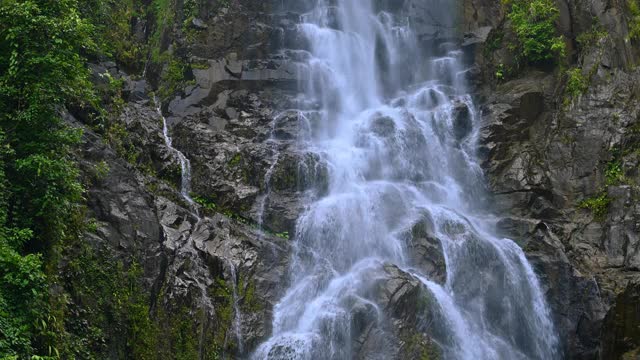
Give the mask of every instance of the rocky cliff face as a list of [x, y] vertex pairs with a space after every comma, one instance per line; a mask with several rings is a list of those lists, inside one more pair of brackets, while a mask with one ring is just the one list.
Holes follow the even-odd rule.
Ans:
[[[300, 150], [296, 142], [308, 130], [308, 123], [288, 111], [296, 102], [298, 73], [293, 61], [307, 45], [294, 26], [307, 5], [301, 1], [237, 1], [222, 2], [175, 0], [167, 10], [174, 15], [159, 33], [158, 51], [165, 57], [150, 63], [144, 78], [127, 75], [111, 63], [96, 65], [93, 72], [124, 79], [124, 103], [114, 123], [125, 133], [115, 140], [95, 133], [78, 113], [68, 119], [85, 129], [84, 146], [79, 156], [85, 174], [107, 169], [93, 178], [87, 197], [91, 216], [97, 220], [97, 230], [85, 237], [95, 248], [109, 248], [119, 258], [140, 263], [153, 315], [168, 327], [184, 322], [195, 340], [198, 358], [215, 358], [224, 354], [242, 359], [271, 332], [271, 311], [286, 287], [291, 235], [306, 199], [316, 198], [326, 192], [327, 168], [317, 156]], [[419, 32], [421, 42], [429, 46], [454, 39], [464, 47], [482, 121], [481, 149], [491, 203], [501, 215], [497, 230], [523, 245], [540, 276], [553, 311], [566, 358], [587, 359], [634, 358], [640, 346], [638, 297], [640, 293], [639, 191], [640, 131], [638, 97], [640, 75], [633, 65], [638, 61], [636, 40], [630, 39], [626, 3], [568, 1], [557, 3], [562, 12], [558, 26], [567, 38], [569, 67], [578, 67], [589, 84], [580, 96], [567, 95], [565, 71], [556, 66], [545, 68], [524, 67], [496, 80], [497, 66], [515, 67], [509, 50], [510, 24], [499, 1], [466, 0], [460, 9], [462, 26], [426, 22], [425, 18], [439, 18], [436, 9], [425, 8], [419, 0], [378, 1], [378, 7], [406, 14]], [[394, 267], [384, 265], [376, 296], [392, 320], [389, 329], [368, 322], [365, 308], [355, 317], [360, 358], [369, 358], [383, 344], [398, 356], [417, 358], [438, 353], [428, 337], [411, 336], [421, 304], [416, 298], [419, 287], [411, 276]], [[417, 263], [441, 281], [444, 264], [437, 240], [430, 237], [426, 225], [417, 224], [412, 231]], [[180, 163], [163, 138], [162, 121], [151, 92], [163, 97], [163, 111], [175, 146], [191, 161], [193, 207], [180, 193]], [[150, 35], [139, 25], [139, 37], [147, 42]], [[149, 26], [160, 24], [162, 19], [145, 19]], [[591, 35], [588, 45], [579, 40]], [[177, 68], [179, 76], [168, 76]]]
[[[465, 11], [468, 50], [476, 71], [474, 73], [483, 121], [482, 152], [493, 202], [504, 217], [497, 225], [504, 235], [517, 240], [524, 246], [547, 288], [547, 298], [553, 308], [567, 358], [586, 359], [635, 358], [640, 339], [634, 326], [628, 326], [628, 320], [638, 317], [638, 308], [629, 307], [629, 299], [637, 294], [637, 285], [640, 278], [638, 263], [638, 209], [637, 205], [638, 103], [637, 41], [630, 36], [631, 20], [627, 2], [558, 2], [560, 17], [558, 26], [565, 36], [569, 60], [564, 64], [546, 69], [524, 67], [501, 79], [495, 79], [499, 67], [516, 66], [508, 48], [511, 25], [500, 6], [491, 2], [469, 1]], [[585, 83], [581, 92], [571, 94], [571, 84], [565, 73], [567, 68], [577, 69]]]
[[[292, 229], [304, 192], [298, 190], [321, 178], [322, 169], [314, 158], [295, 151], [296, 127], [285, 120], [274, 128], [274, 120], [292, 97], [293, 72], [282, 59], [276, 57], [283, 28], [272, 26], [278, 22], [269, 5], [250, 2], [214, 6], [202, 0], [187, 16], [185, 1], [175, 1], [166, 9], [174, 20], [160, 31], [160, 62], [149, 61], [146, 78], [127, 75], [111, 62], [93, 66], [96, 81], [102, 81], [104, 72], [124, 81], [123, 99], [116, 117], [106, 137], [95, 133], [91, 127], [70, 117], [71, 121], [84, 129], [84, 146], [80, 154], [83, 171], [91, 176], [100, 168], [100, 175], [94, 177], [87, 195], [90, 217], [96, 220], [98, 230], [87, 235], [87, 240], [97, 248], [106, 248], [118, 258], [141, 266], [153, 316], [167, 332], [166, 345], [171, 355], [204, 358], [245, 354], [270, 332], [272, 307], [280, 297], [287, 278], [289, 251], [288, 232]], [[191, 195], [197, 203], [192, 204], [180, 193], [181, 169], [179, 159], [163, 137], [163, 117], [156, 107], [160, 100], [153, 98], [153, 89], [166, 100], [163, 110], [174, 146], [185, 154], [192, 164]], [[185, 330], [190, 349], [181, 349], [185, 340], [171, 334]], [[180, 70], [176, 77], [167, 77], [174, 67]], [[304, 165], [309, 166], [308, 174], [298, 169]], [[163, 19], [146, 19], [149, 24]]]

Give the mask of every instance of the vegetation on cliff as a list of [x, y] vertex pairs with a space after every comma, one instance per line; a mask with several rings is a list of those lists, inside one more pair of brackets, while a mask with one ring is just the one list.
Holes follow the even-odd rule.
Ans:
[[7, 0], [0, 3], [0, 359], [31, 358], [95, 358], [104, 348], [105, 336], [113, 335], [123, 336], [124, 352], [138, 351], [148, 338], [139, 334], [149, 328], [147, 301], [137, 289], [136, 271], [132, 269], [111, 269], [112, 264], [79, 239], [88, 229], [83, 202], [84, 191], [74, 152], [81, 140], [82, 133], [63, 119], [64, 108], [90, 109], [94, 117], [102, 116], [98, 96], [90, 80], [87, 58], [115, 55], [120, 61], [133, 67], [140, 56], [140, 48], [127, 40], [122, 25], [128, 23], [127, 13], [132, 2], [116, 2], [61, 0]]
[[[108, 246], [94, 246], [86, 241], [87, 234], [98, 230], [98, 224], [90, 218], [85, 202], [86, 188], [104, 178], [110, 171], [108, 162], [99, 161], [85, 173], [80, 171], [77, 160], [83, 134], [64, 114], [71, 113], [97, 133], [125, 160], [135, 164], [137, 153], [124, 141], [129, 136], [115, 119], [124, 105], [122, 94], [123, 80], [106, 73], [100, 75], [106, 84], [98, 84], [88, 64], [112, 61], [131, 74], [142, 74], [149, 61], [160, 78], [160, 95], [169, 96], [183, 79], [187, 67], [163, 47], [163, 36], [173, 30], [175, 3], [171, 0], [108, 0], [8, 0], [0, 2], [0, 359], [101, 359], [110, 357], [143, 359], [204, 357], [216, 359], [221, 345], [212, 340], [210, 349], [199, 349], [191, 334], [201, 330], [191, 319], [190, 309], [180, 304], [166, 305], [176, 311], [150, 308], [155, 302], [142, 283], [143, 273], [133, 253], [129, 258], [119, 260]], [[166, 330], [164, 342], [157, 342], [161, 329]]]
[[511, 21], [513, 29], [519, 41], [517, 48], [521, 57], [525, 62], [538, 63], [551, 60], [557, 56], [564, 56], [565, 46], [562, 36], [557, 35], [555, 23], [559, 16], [559, 10], [553, 0], [502, 0], [508, 10], [507, 18]]
[[80, 54], [93, 51], [97, 48], [92, 38], [93, 26], [81, 17], [75, 0], [35, 1], [3, 1], [0, 10], [0, 133], [2, 137], [0, 163], [2, 195], [0, 211], [0, 330], [0, 353], [8, 355], [58, 355], [54, 345], [57, 332], [54, 327], [61, 324], [51, 316], [48, 286], [55, 281], [45, 274], [44, 263], [54, 264], [58, 247], [67, 239], [76, 236], [79, 229], [73, 220], [80, 215], [82, 192], [78, 171], [72, 159], [72, 149], [80, 141], [80, 132], [65, 125], [59, 111], [66, 103], [84, 107], [95, 99], [88, 80], [88, 71]]

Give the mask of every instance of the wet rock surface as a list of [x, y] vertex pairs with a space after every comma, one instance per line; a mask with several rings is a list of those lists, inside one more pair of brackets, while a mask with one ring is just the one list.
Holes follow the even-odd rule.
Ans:
[[[582, 47], [570, 40], [568, 51], [577, 59], [575, 64], [589, 80], [585, 94], [573, 97], [565, 91], [566, 79], [556, 71], [527, 67], [498, 82], [494, 77], [496, 63], [510, 67], [507, 24], [495, 5], [479, 0], [466, 7], [469, 38], [473, 38], [470, 64], [480, 70], [482, 81], [476, 83], [478, 97], [482, 99], [482, 125], [480, 147], [494, 205], [504, 217], [498, 224], [498, 230], [523, 246], [547, 290], [546, 297], [554, 312], [557, 329], [563, 342], [564, 357], [579, 359], [617, 359], [637, 353], [637, 345], [632, 339], [623, 345], [612, 334], [624, 334], [626, 323], [619, 315], [640, 281], [639, 269], [636, 264], [638, 223], [636, 172], [638, 140], [636, 133], [638, 109], [638, 81], [640, 75], [630, 64], [638, 60], [635, 42], [622, 43], [619, 39], [628, 38], [624, 8], [597, 0], [586, 3], [570, 1], [560, 5], [560, 28], [567, 39], [574, 40], [597, 25], [601, 30], [601, 37]], [[485, 26], [492, 28], [485, 42], [479, 35]], [[612, 348], [623, 349], [614, 354]]]
[[[379, 308], [375, 309], [371, 304], [363, 304], [360, 309], [354, 311], [352, 328], [356, 331], [354, 348], [358, 359], [367, 359], [400, 358], [407, 356], [411, 358], [440, 358], [442, 351], [432, 338], [433, 328], [429, 327], [437, 315], [435, 299], [418, 279], [394, 266], [386, 263], [378, 273], [373, 274], [372, 297]], [[385, 321], [381, 321], [375, 317], [376, 312], [386, 317]]]
[[[172, 95], [163, 108], [175, 146], [192, 162], [192, 196], [200, 203], [193, 209], [179, 193], [180, 164], [162, 137], [162, 120], [148, 91], [159, 83], [159, 70], [151, 68], [148, 81], [126, 78], [124, 89], [125, 105], [117, 122], [129, 135], [125, 148], [137, 155], [128, 160], [121, 149], [85, 125], [84, 143], [80, 159], [82, 170], [90, 175], [104, 161], [109, 172], [95, 179], [86, 195], [91, 216], [97, 220], [97, 231], [85, 236], [96, 247], [110, 247], [124, 259], [134, 258], [142, 266], [145, 285], [152, 295], [153, 310], [186, 311], [210, 341], [223, 341], [228, 353], [241, 359], [271, 333], [272, 309], [286, 288], [291, 248], [289, 237], [295, 234], [296, 220], [309, 199], [320, 197], [327, 191], [329, 171], [321, 156], [305, 152], [296, 144], [307, 137], [315, 119], [293, 112], [298, 76], [294, 61], [303, 54], [284, 50], [308, 47], [295, 26], [308, 5], [295, 1], [243, 1], [220, 9], [202, 0], [197, 15], [188, 22], [189, 37], [181, 27], [170, 32], [173, 51], [191, 66], [191, 83]], [[565, 102], [562, 77], [548, 69], [528, 68], [500, 82], [493, 78], [496, 63], [509, 66], [508, 32], [498, 49], [485, 50], [505, 25], [504, 10], [496, 1], [466, 0], [462, 9], [464, 37], [457, 35], [450, 24], [426, 25], [424, 18], [437, 16], [437, 9], [425, 9], [420, 1], [378, 1], [379, 7], [407, 14], [425, 44], [454, 39], [464, 47], [479, 104], [482, 124], [479, 150], [487, 178], [491, 204], [499, 211], [498, 231], [524, 247], [543, 285], [562, 341], [565, 359], [612, 359], [637, 357], [640, 341], [637, 330], [640, 275], [640, 189], [637, 185], [640, 141], [638, 117], [640, 73], [631, 66], [639, 60], [635, 42], [627, 42], [628, 30], [620, 4], [608, 5], [603, 1], [569, 1], [561, 7], [560, 27], [571, 42], [569, 50], [591, 78], [587, 93]], [[360, 359], [437, 357], [439, 353], [426, 324], [434, 308], [420, 301], [430, 298], [419, 281], [400, 269], [385, 264], [375, 280], [371, 296], [377, 304], [354, 302], [352, 325], [355, 351]], [[445, 262], [438, 239], [432, 236], [428, 219], [416, 223], [405, 233], [413, 264], [442, 284], [446, 279]], [[575, 49], [575, 37], [591, 28], [594, 14], [609, 35], [581, 53]], [[464, 104], [455, 109], [457, 140], [470, 136], [470, 110]], [[229, 301], [234, 285], [242, 315], [239, 323], [244, 349], [239, 351]], [[382, 117], [371, 124], [371, 132], [381, 138], [389, 137], [397, 130]], [[596, 214], [580, 204], [603, 195], [606, 201], [604, 214]], [[126, 77], [113, 63], [95, 65], [94, 72]]]
[[[270, 333], [270, 311], [282, 292], [281, 283], [286, 282], [289, 256], [289, 244], [287, 240], [267, 233], [236, 218], [218, 213], [209, 213], [202, 207], [196, 210], [207, 216], [198, 217], [173, 184], [140, 171], [139, 167], [120, 158], [89, 129], [85, 129], [85, 137], [82, 164], [89, 172], [100, 162], [108, 169], [91, 187], [87, 195], [91, 215], [97, 222], [97, 231], [87, 235], [87, 240], [96, 246], [110, 248], [124, 259], [134, 259], [142, 268], [146, 288], [151, 291], [154, 308], [169, 312], [186, 310], [203, 330], [215, 337], [222, 333], [222, 339], [230, 343], [235, 341], [232, 324], [220, 316], [221, 311], [229, 312], [229, 298], [220, 298], [216, 293], [222, 285], [227, 292], [235, 284], [242, 313], [241, 332], [244, 344], [253, 346]], [[134, 104], [123, 112], [129, 125], [129, 129], [142, 139], [161, 139], [144, 146], [149, 146], [159, 154], [167, 153], [157, 113], [141, 104]], [[169, 154], [164, 162], [155, 159], [153, 163], [171, 165], [174, 160]]]

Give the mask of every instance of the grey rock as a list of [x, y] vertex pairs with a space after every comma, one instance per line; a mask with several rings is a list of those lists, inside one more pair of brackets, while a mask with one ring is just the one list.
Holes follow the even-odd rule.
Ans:
[[193, 18], [191, 22], [191, 27], [192, 25], [195, 29], [202, 30], [206, 30], [208, 27], [208, 25], [202, 20], [198, 18]]

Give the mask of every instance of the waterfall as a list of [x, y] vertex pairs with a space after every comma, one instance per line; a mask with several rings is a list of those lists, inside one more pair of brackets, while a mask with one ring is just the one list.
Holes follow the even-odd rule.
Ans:
[[[256, 349], [253, 359], [350, 359], [354, 357], [351, 346], [352, 305], [354, 301], [372, 302], [367, 296], [373, 270], [382, 263], [394, 264], [417, 278], [436, 301], [445, 331], [433, 334], [446, 359], [554, 359], [559, 357], [558, 341], [540, 285], [522, 250], [512, 240], [499, 238], [492, 233], [492, 222], [482, 198], [484, 177], [475, 156], [479, 127], [473, 100], [465, 88], [461, 52], [454, 44], [442, 42], [424, 50], [407, 20], [375, 8], [372, 0], [318, 0], [313, 10], [304, 15], [299, 30], [308, 41], [309, 47], [301, 67], [301, 87], [308, 107], [299, 111], [315, 112], [312, 137], [301, 141], [301, 147], [314, 152], [326, 162], [330, 170], [328, 194], [310, 203], [297, 222], [291, 268], [291, 285], [274, 310], [272, 336]], [[437, 283], [412, 263], [404, 233], [419, 221], [426, 223], [432, 236], [440, 241], [446, 265], [446, 280], [444, 284]], [[424, 0], [440, 11], [443, 23], [454, 6], [442, 0]]]
[[233, 322], [233, 326], [236, 338], [238, 350], [239, 353], [243, 353], [244, 349], [244, 345], [243, 341], [241, 325], [242, 323], [242, 315], [239, 304], [238, 283], [238, 277], [235, 265], [229, 261], [229, 267], [231, 279], [232, 289], [233, 302], [232, 304], [234, 316]]
[[163, 127], [162, 132], [165, 143], [172, 153], [178, 158], [181, 168], [181, 185], [180, 192], [182, 196], [187, 202], [189, 206], [195, 213], [196, 217], [199, 218], [194, 200], [190, 197], [191, 187], [191, 166], [189, 161], [184, 154], [173, 146], [166, 119], [162, 113], [160, 103], [156, 100], [158, 105], [157, 110], [162, 119], [162, 123]]

